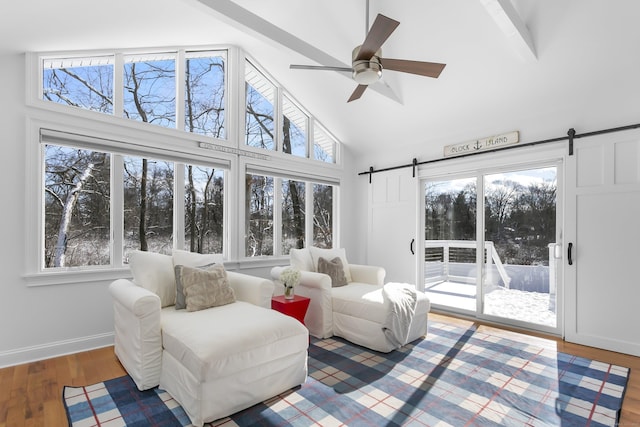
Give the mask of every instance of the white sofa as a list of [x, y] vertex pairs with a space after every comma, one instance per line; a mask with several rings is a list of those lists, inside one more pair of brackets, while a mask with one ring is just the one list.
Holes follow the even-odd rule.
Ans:
[[[305, 317], [305, 322], [310, 334], [318, 338], [326, 338], [336, 335], [352, 342], [380, 352], [389, 352], [426, 335], [427, 331], [427, 318], [430, 307], [430, 301], [424, 292], [415, 291], [416, 301], [413, 316], [405, 338], [400, 343], [390, 338], [387, 330], [390, 303], [384, 288], [385, 270], [381, 267], [353, 264], [348, 264], [344, 249], [321, 249], [312, 247], [301, 249], [291, 249], [291, 266], [301, 271], [300, 283], [295, 290], [296, 294], [309, 297], [311, 301]], [[331, 276], [317, 272], [319, 257], [330, 258], [341, 258], [348, 284], [333, 288]], [[271, 277], [278, 282], [283, 270], [289, 266], [272, 268]]]
[[272, 281], [233, 272], [226, 272], [228, 283], [233, 291], [236, 302], [196, 311], [178, 310], [174, 306], [176, 302], [176, 282], [173, 265], [196, 267], [210, 266], [215, 257], [174, 250], [173, 256], [137, 251], [130, 255], [130, 264], [134, 280], [118, 279], [109, 286], [114, 304], [115, 354], [141, 391], [158, 386], [168, 392], [185, 410], [194, 426], [199, 426], [229, 415], [272, 397], [305, 382], [307, 375], [308, 330], [297, 320], [270, 309], [274, 285]]

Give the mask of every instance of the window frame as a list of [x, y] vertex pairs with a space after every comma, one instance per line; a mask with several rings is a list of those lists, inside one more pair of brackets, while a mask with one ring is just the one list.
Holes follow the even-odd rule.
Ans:
[[[34, 196], [26, 198], [26, 234], [25, 279], [28, 285], [33, 286], [68, 283], [76, 283], [108, 280], [122, 277], [130, 268], [123, 260], [123, 216], [121, 207], [123, 203], [122, 165], [121, 160], [124, 156], [144, 157], [174, 162], [173, 239], [173, 248], [184, 248], [184, 193], [184, 166], [188, 164], [224, 169], [223, 246], [223, 258], [230, 259], [233, 253], [233, 242], [230, 231], [230, 208], [235, 190], [231, 172], [237, 167], [237, 157], [227, 153], [195, 147], [186, 150], [183, 142], [176, 142], [175, 138], [158, 139], [157, 135], [140, 132], [136, 136], [125, 137], [104, 131], [98, 132], [36, 119], [29, 119], [27, 130], [28, 141], [27, 148], [26, 191]], [[43, 145], [47, 143], [109, 152], [114, 160], [111, 170], [111, 261], [109, 265], [48, 268], [44, 266], [44, 154]]]
[[[196, 46], [176, 48], [154, 48], [86, 51], [61, 51], [41, 53], [32, 52], [26, 54], [27, 94], [27, 105], [36, 108], [80, 117], [91, 118], [97, 120], [120, 120], [122, 126], [137, 128], [145, 128], [152, 124], [124, 117], [124, 71], [125, 57], [137, 56], [173, 55], [175, 59], [175, 127], [167, 127], [155, 125], [159, 131], [175, 132], [189, 136], [194, 139], [207, 139], [217, 143], [228, 143], [236, 137], [235, 124], [229, 120], [234, 103], [230, 100], [232, 92], [232, 71], [229, 64], [230, 58], [238, 55], [238, 49], [231, 46]], [[43, 99], [43, 61], [59, 58], [71, 59], [75, 58], [104, 57], [113, 56], [114, 60], [113, 105], [113, 113], [109, 114], [82, 108], [72, 107], [49, 101]], [[225, 137], [221, 138], [195, 133], [191, 133], [184, 130], [185, 118], [185, 62], [188, 54], [199, 52], [216, 52], [224, 52], [225, 60], [224, 82], [225, 100]]]
[[[240, 146], [244, 150], [263, 155], [284, 159], [294, 158], [309, 165], [320, 165], [327, 169], [341, 170], [343, 166], [342, 151], [344, 146], [335, 136], [288, 91], [284, 88], [255, 60], [242, 52], [237, 62], [241, 68], [236, 74], [241, 75], [240, 84], [240, 92], [241, 105], [237, 106], [241, 110], [240, 119], [239, 136]], [[275, 94], [274, 117], [274, 149], [264, 149], [247, 145], [245, 132], [246, 109], [245, 64], [248, 63], [270, 83], [274, 85]], [[308, 118], [306, 133], [306, 158], [283, 152], [283, 100], [284, 96]], [[334, 144], [333, 162], [326, 162], [314, 158], [315, 135], [314, 130], [317, 125]]]
[[[105, 151], [175, 160], [175, 156], [186, 160], [178, 163], [209, 166], [222, 161], [229, 165], [225, 175], [224, 249], [225, 263], [237, 269], [266, 267], [281, 264], [288, 256], [245, 257], [244, 237], [245, 199], [244, 179], [248, 164], [256, 165], [268, 175], [277, 176], [280, 171], [295, 180], [333, 185], [333, 237], [334, 247], [340, 244], [340, 221], [338, 216], [340, 199], [340, 186], [344, 171], [342, 163], [342, 143], [336, 138], [311, 114], [254, 60], [236, 46], [197, 46], [179, 48], [169, 47], [130, 49], [116, 52], [109, 50], [43, 52], [28, 52], [25, 56], [26, 91], [25, 136], [25, 207], [24, 234], [26, 238], [23, 277], [27, 286], [57, 285], [61, 284], [103, 282], [132, 275], [126, 264], [98, 268], [68, 267], [63, 271], [43, 268], [44, 239], [43, 234], [43, 172], [44, 162], [40, 140], [40, 129], [46, 129], [93, 138], [112, 148]], [[177, 78], [176, 109], [176, 129], [155, 126], [121, 117], [123, 99], [120, 93], [124, 72], [114, 72], [114, 112], [110, 114], [60, 104], [42, 99], [42, 58], [94, 57], [114, 54], [115, 67], [120, 70], [124, 55], [133, 53], [148, 54], [178, 51], [176, 67], [183, 68], [184, 52], [226, 50], [225, 73], [225, 140], [184, 131], [184, 79]], [[274, 83], [277, 96], [275, 110], [275, 141], [279, 149], [272, 152], [244, 145], [245, 98], [244, 64], [247, 59]], [[282, 152], [280, 134], [282, 130], [281, 105], [283, 92], [309, 116], [307, 146], [307, 159]], [[314, 126], [320, 126], [335, 143], [334, 162], [330, 163], [313, 159], [313, 138]], [[174, 169], [174, 200], [183, 200], [184, 186], [175, 184], [184, 182], [183, 167]], [[182, 247], [184, 236], [184, 224], [174, 226], [174, 247]], [[182, 202], [174, 212], [174, 220], [184, 221]], [[312, 229], [305, 231], [307, 243], [313, 241], [312, 221], [308, 220], [306, 226]], [[305, 204], [312, 204], [313, 197], [306, 197]], [[308, 213], [313, 213], [313, 205], [305, 207]], [[119, 211], [112, 208], [112, 215]]]
[[[340, 222], [337, 215], [339, 211], [341, 178], [334, 176], [330, 176], [313, 173], [321, 171], [309, 171], [290, 165], [280, 164], [267, 166], [242, 158], [238, 170], [244, 184], [247, 174], [253, 174], [269, 176], [274, 178], [273, 246], [273, 255], [250, 257], [246, 256], [246, 229], [244, 225], [238, 230], [239, 254], [239, 260], [244, 262], [257, 261], [266, 259], [287, 260], [290, 254], [282, 254], [282, 194], [281, 189], [282, 181], [288, 179], [305, 182], [305, 247], [310, 246], [313, 241], [313, 224], [314, 214], [313, 203], [314, 199], [313, 192], [313, 184], [329, 185], [333, 187], [332, 216], [333, 220], [332, 231], [332, 239], [334, 246], [338, 243]], [[246, 218], [246, 185], [241, 185], [240, 202], [240, 218]]]

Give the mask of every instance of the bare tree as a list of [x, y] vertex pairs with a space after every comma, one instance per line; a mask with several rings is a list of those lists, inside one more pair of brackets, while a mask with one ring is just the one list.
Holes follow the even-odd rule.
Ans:
[[[82, 237], [105, 229], [105, 221], [108, 221], [108, 209], [109, 201], [108, 178], [105, 185], [104, 174], [108, 175], [107, 154], [52, 146], [47, 146], [47, 157], [45, 188], [47, 196], [45, 203], [45, 247], [51, 255], [47, 262], [47, 266], [60, 267], [75, 265], [76, 261], [68, 259], [68, 248], [72, 242], [80, 243]], [[94, 258], [91, 262], [101, 264], [100, 260]], [[93, 247], [99, 247], [102, 243], [96, 242]], [[98, 209], [91, 209], [92, 204]]]
[[[132, 62], [125, 69], [125, 89], [129, 96], [125, 100], [125, 116], [132, 118], [138, 118], [141, 122], [154, 123], [175, 123], [175, 94], [167, 95], [167, 90], [158, 91], [159, 81], [175, 80], [175, 65], [173, 61], [150, 61], [140, 63]], [[140, 250], [148, 251], [147, 232], [147, 185], [148, 159], [142, 158], [142, 171], [140, 185], [140, 207], [139, 228]], [[175, 86], [175, 81], [168, 87]]]
[[[305, 225], [304, 200], [299, 193], [297, 182], [293, 180], [288, 180], [288, 188], [291, 199], [292, 219], [291, 217], [292, 223], [290, 233], [297, 238], [296, 239], [295, 248], [304, 248]], [[285, 115], [283, 118], [283, 151], [288, 154], [292, 154], [292, 128], [292, 123]]]

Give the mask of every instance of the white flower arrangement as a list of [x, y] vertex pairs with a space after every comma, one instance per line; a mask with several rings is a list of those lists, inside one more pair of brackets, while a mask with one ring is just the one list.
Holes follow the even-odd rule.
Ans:
[[283, 270], [280, 276], [280, 280], [281, 280], [285, 288], [292, 288], [298, 285], [301, 277], [300, 271], [292, 267], [288, 267]]

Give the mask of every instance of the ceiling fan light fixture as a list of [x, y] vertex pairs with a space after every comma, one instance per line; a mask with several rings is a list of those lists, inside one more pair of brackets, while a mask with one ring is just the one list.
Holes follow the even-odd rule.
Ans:
[[381, 78], [383, 69], [380, 61], [381, 49], [378, 49], [374, 55], [370, 59], [356, 60], [361, 47], [362, 46], [358, 46], [352, 50], [352, 75], [354, 80], [361, 85], [368, 85], [377, 81]]
[[364, 85], [369, 85], [376, 82], [381, 78], [382, 74], [382, 66], [379, 61], [374, 61], [374, 57], [372, 60], [367, 60], [359, 61], [353, 64], [353, 77], [355, 81], [359, 84]]

